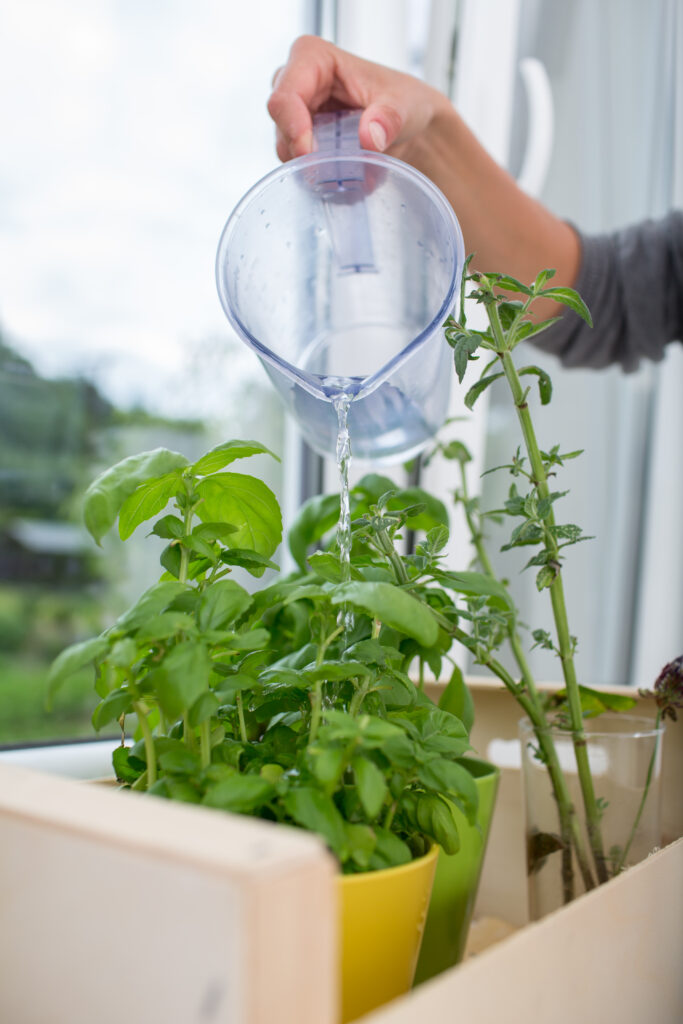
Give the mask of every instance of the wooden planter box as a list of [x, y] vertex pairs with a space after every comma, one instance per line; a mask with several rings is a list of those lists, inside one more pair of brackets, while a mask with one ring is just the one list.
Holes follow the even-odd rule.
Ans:
[[[181, 1024], [334, 1024], [337, 1004], [335, 866], [320, 841], [306, 833], [193, 807], [153, 800], [0, 764], [0, 1021], [15, 1024]], [[516, 768], [505, 768], [475, 917], [502, 919], [519, 929], [505, 939], [365, 1019], [370, 1024], [422, 1024], [426, 1019], [469, 1023], [599, 1020], [655, 1024], [683, 1020], [683, 841], [674, 839], [683, 833], [683, 724], [667, 730], [664, 751], [664, 825], [668, 845], [637, 867], [537, 924], [527, 926], [520, 784]], [[516, 737], [517, 706], [496, 684], [475, 683], [477, 722], [473, 740], [481, 757], [515, 750], [504, 745]]]

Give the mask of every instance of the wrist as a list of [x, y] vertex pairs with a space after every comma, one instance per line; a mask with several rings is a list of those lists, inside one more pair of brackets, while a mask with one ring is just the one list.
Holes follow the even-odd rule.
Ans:
[[461, 151], [460, 140], [464, 127], [464, 123], [446, 96], [434, 89], [429, 88], [429, 93], [426, 97], [428, 110], [421, 129], [408, 137], [405, 141], [390, 150], [391, 154], [409, 163], [428, 177], [443, 191], [447, 191], [448, 185], [458, 170]]

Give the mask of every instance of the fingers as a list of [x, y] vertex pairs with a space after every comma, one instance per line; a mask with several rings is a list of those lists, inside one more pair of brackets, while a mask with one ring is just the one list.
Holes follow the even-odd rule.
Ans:
[[308, 36], [295, 40], [287, 64], [276, 71], [273, 79], [274, 87], [268, 102], [268, 110], [277, 127], [277, 153], [283, 161], [312, 151], [312, 115], [321, 110], [354, 107], [363, 109], [359, 130], [360, 145], [372, 151], [381, 152], [424, 129], [429, 119], [431, 102], [424, 97], [433, 91], [411, 77], [351, 55], [322, 39]]
[[402, 114], [395, 103], [387, 102], [374, 102], [369, 105], [362, 114], [359, 129], [359, 137], [362, 148], [382, 152], [391, 146], [399, 137], [402, 131], [404, 123]]
[[277, 149], [279, 157], [285, 160], [311, 152], [312, 146], [312, 114], [331, 96], [334, 82], [334, 46], [316, 37], [300, 37], [292, 46], [288, 63], [276, 71], [273, 80], [273, 90], [267, 104], [268, 110], [277, 127]]
[[302, 97], [296, 93], [287, 91], [278, 87], [271, 95], [268, 101], [267, 108], [276, 125], [277, 133], [277, 149], [280, 159], [285, 160], [308, 153], [312, 147], [312, 119], [308, 106]]

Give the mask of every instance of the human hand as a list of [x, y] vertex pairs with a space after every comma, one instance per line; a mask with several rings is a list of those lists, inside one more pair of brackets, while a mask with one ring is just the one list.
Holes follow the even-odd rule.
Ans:
[[408, 158], [407, 150], [429, 127], [438, 112], [448, 102], [442, 94], [413, 77], [357, 57], [316, 36], [301, 36], [292, 46], [287, 64], [276, 72], [267, 108], [277, 128], [277, 154], [283, 161], [312, 152], [312, 115], [318, 112], [350, 107], [363, 109], [358, 132], [362, 148]]

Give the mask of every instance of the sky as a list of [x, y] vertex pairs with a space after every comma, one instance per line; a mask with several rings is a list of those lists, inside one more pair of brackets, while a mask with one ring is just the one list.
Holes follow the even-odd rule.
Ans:
[[[225, 401], [226, 391], [261, 373], [253, 356], [236, 340], [220, 308], [214, 282], [215, 251], [222, 226], [243, 192], [277, 164], [272, 125], [265, 108], [273, 72], [285, 60], [290, 43], [304, 28], [305, 0], [144, 0], [1, 0], [0, 19], [0, 330], [43, 374], [86, 373], [123, 406], [140, 403], [159, 412], [192, 415]], [[219, 381], [212, 372], [205, 383], [212, 395], [179, 386], [207, 349], [229, 352], [230, 380]]]

